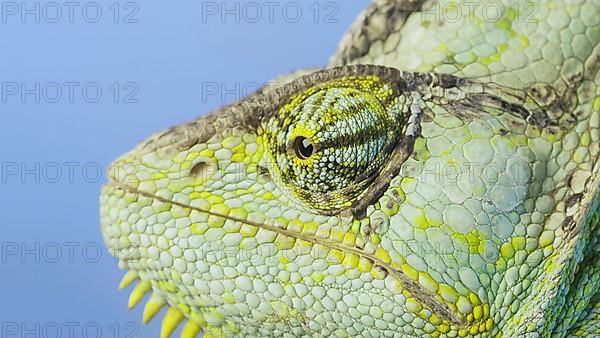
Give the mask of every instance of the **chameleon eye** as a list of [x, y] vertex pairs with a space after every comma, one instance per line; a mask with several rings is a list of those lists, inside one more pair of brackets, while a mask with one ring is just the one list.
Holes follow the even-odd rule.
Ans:
[[[264, 139], [267, 152], [274, 164], [271, 170], [275, 170], [276, 184], [281, 184], [284, 191], [291, 193], [290, 197], [297, 199], [312, 210], [328, 214], [334, 214], [353, 205], [384, 168], [403, 131], [404, 120], [397, 117], [404, 108], [404, 102], [385, 96], [397, 93], [383, 85], [376, 79], [366, 78], [362, 80], [344, 78], [338, 81], [328, 82], [312, 87], [289, 98], [264, 125]], [[384, 96], [378, 97], [372, 93], [379, 93]]]
[[301, 136], [295, 139], [294, 144], [295, 152], [297, 156], [301, 159], [305, 160], [307, 159], [314, 154], [315, 150], [315, 148], [313, 142], [305, 137]]

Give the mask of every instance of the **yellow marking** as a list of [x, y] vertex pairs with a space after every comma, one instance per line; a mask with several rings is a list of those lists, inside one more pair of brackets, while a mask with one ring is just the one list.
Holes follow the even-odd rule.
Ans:
[[311, 279], [316, 283], [321, 283], [324, 279], [324, 275], [322, 272], [314, 271], [311, 275]]
[[245, 237], [254, 237], [256, 234], [258, 230], [258, 227], [256, 226], [245, 223], [243, 223], [240, 230], [240, 234]]
[[358, 265], [359, 257], [357, 254], [353, 253], [346, 253], [344, 259], [343, 257], [342, 264], [344, 264], [344, 265], [352, 268], [356, 268]]
[[362, 256], [359, 260], [357, 268], [358, 268], [358, 270], [364, 273], [366, 273], [370, 272], [373, 268], [373, 266], [372, 261], [363, 257]]
[[177, 309], [173, 307], [169, 307], [165, 316], [163, 320], [161, 329], [160, 338], [168, 338], [175, 330], [180, 323], [184, 319], [184, 315]]
[[451, 287], [446, 284], [441, 283], [440, 285], [439, 283], [439, 295], [445, 300], [449, 303], [456, 303], [458, 300], [459, 295], [457, 291], [453, 288]]
[[404, 264], [402, 264], [402, 269], [404, 274], [410, 278], [415, 281], [417, 281], [419, 277], [419, 272], [413, 268], [413, 267], [406, 263]]
[[144, 308], [143, 315], [143, 323], [146, 324], [150, 322], [162, 308], [166, 305], [166, 301], [161, 297], [154, 293], [153, 293], [150, 298], [147, 302]]
[[191, 320], [188, 320], [185, 325], [181, 335], [181, 338], [196, 338], [199, 333], [201, 329], [201, 326]]
[[512, 243], [505, 243], [501, 245], [500, 251], [502, 256], [505, 260], [509, 260], [510, 258], [514, 257], [515, 253]]
[[131, 309], [137, 305], [141, 300], [147, 292], [151, 290], [151, 283], [147, 281], [140, 281], [131, 293], [128, 302], [128, 307]]
[[231, 304], [235, 303], [235, 299], [232, 293], [230, 292], [224, 292], [223, 295], [223, 301], [227, 304]]
[[132, 270], [128, 270], [124, 276], [123, 277], [120, 283], [118, 288], [121, 289], [123, 289], [130, 285], [130, 284], [138, 278], [138, 273]]
[[417, 313], [422, 310], [422, 306], [420, 302], [416, 299], [412, 297], [406, 299], [406, 307], [410, 312]]
[[204, 223], [195, 223], [191, 224], [191, 228], [192, 234], [203, 234], [208, 230], [208, 226], [207, 224], [203, 222]]
[[161, 180], [159, 179], [167, 178], [167, 177], [166, 173], [162, 172], [155, 172], [151, 174], [151, 180], [156, 181]]
[[316, 222], [312, 221], [311, 222], [305, 223], [302, 229], [302, 232], [306, 234], [313, 235], [315, 234], [319, 226]]
[[475, 254], [479, 253], [479, 249], [481, 242], [481, 235], [477, 230], [473, 230], [472, 232], [466, 235], [466, 239], [468, 244], [469, 250], [471, 254]]

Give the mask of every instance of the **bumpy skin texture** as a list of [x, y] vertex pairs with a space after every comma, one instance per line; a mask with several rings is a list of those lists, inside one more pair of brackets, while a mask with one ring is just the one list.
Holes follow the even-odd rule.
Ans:
[[[191, 338], [202, 328], [206, 335], [267, 336], [540, 337], [597, 336], [600, 325], [599, 199], [600, 173], [600, 3], [596, 1], [545, 1], [534, 3], [503, 1], [501, 20], [482, 14], [483, 1], [467, 16], [470, 2], [377, 1], [356, 21], [331, 61], [333, 68], [304, 76], [277, 88], [269, 88], [193, 122], [157, 134], [116, 161], [101, 197], [101, 219], [104, 241], [128, 271], [121, 286], [140, 280], [129, 301], [132, 307], [151, 289], [144, 316], [146, 322], [164, 305], [170, 306], [160, 335], [168, 336], [183, 318], [188, 319], [183, 335]], [[452, 6], [463, 6], [463, 17], [451, 16]]]

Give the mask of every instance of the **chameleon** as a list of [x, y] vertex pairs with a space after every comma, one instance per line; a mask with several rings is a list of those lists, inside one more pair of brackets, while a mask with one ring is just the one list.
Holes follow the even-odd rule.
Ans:
[[188, 123], [156, 133], [113, 162], [107, 184], [101, 189], [100, 222], [104, 242], [126, 272], [119, 288], [133, 284], [128, 307], [134, 307], [148, 294], [142, 321], [147, 322], [166, 307], [160, 337], [169, 337], [182, 324], [181, 337], [269, 336], [310, 337], [600, 337], [600, 154], [600, 0], [504, 0], [473, 2], [464, 1], [375, 0], [350, 27], [326, 68], [294, 72], [246, 97]]

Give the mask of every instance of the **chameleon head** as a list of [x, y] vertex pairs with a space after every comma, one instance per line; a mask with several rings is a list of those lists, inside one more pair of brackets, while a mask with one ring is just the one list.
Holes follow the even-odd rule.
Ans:
[[[267, 89], [191, 123], [159, 133], [120, 158], [111, 167], [110, 181], [103, 189], [101, 197], [101, 223], [104, 239], [111, 252], [119, 258], [120, 267], [129, 270], [121, 286], [140, 278], [129, 300], [132, 307], [150, 290], [153, 294], [146, 306], [143, 319], [148, 322], [164, 304], [170, 307], [163, 325], [163, 336], [168, 336], [185, 316], [188, 320], [183, 333], [193, 337], [202, 327], [207, 332], [233, 332], [253, 335], [293, 333], [297, 335], [316, 333], [356, 335], [364, 330], [393, 334], [399, 327], [426, 321], [449, 326], [451, 319], [438, 314], [446, 310], [426, 300], [428, 292], [416, 292], [417, 284], [398, 273], [387, 250], [381, 248], [377, 228], [386, 226], [404, 196], [398, 188], [389, 188], [388, 164], [404, 160], [412, 142], [410, 96], [402, 95], [396, 70], [374, 66], [351, 66], [314, 73], [274, 89]], [[429, 330], [434, 327], [428, 324], [417, 331]]]

